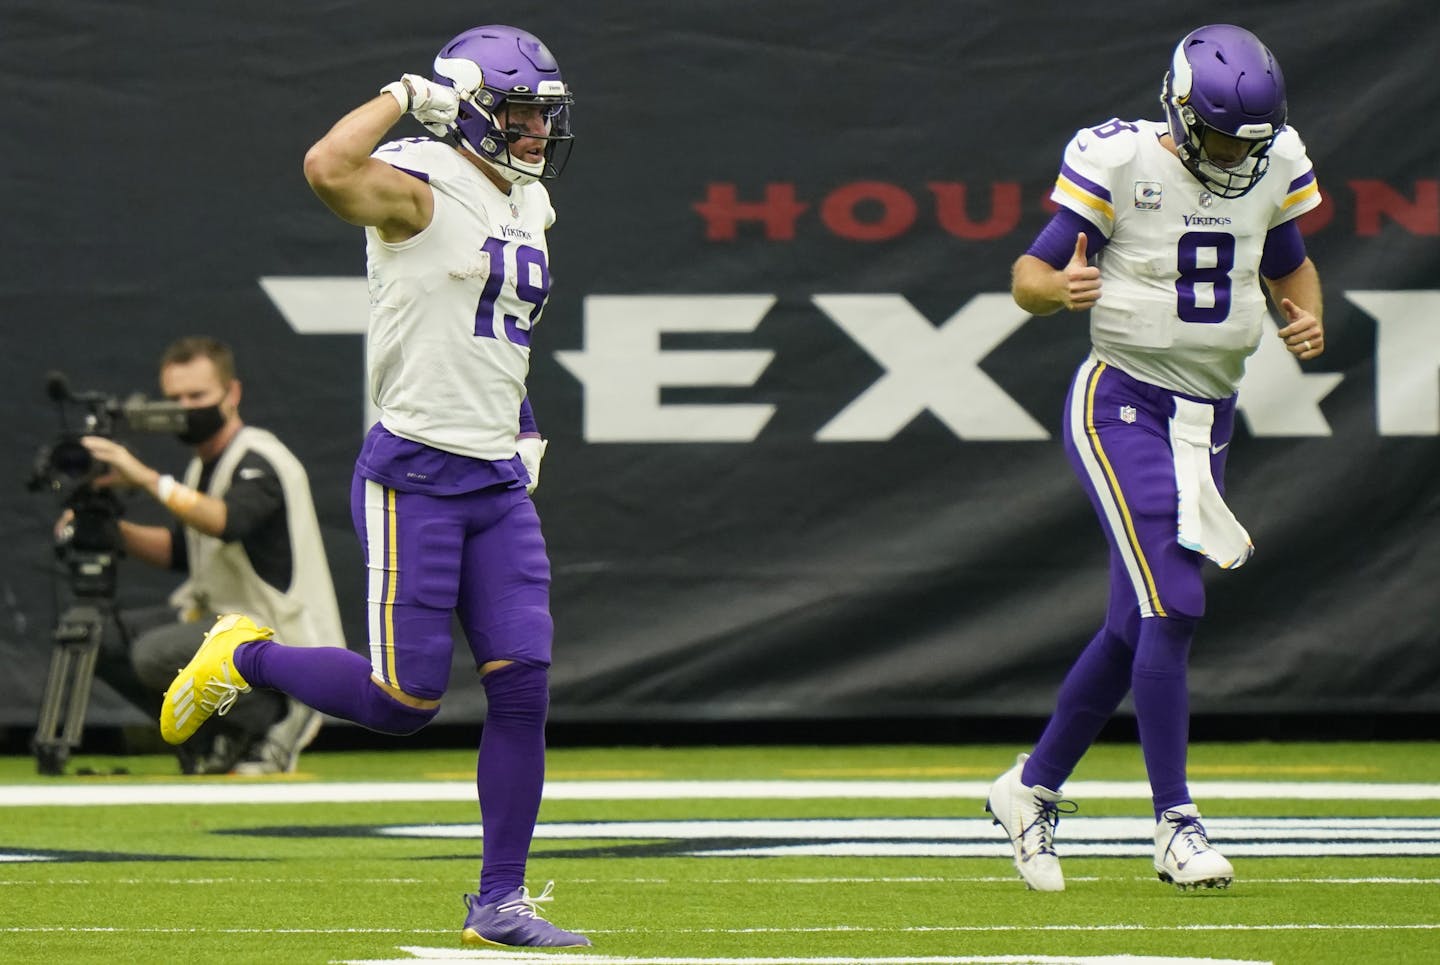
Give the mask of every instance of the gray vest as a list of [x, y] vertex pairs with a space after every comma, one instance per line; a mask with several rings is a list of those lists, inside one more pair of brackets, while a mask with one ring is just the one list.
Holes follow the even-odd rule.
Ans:
[[[241, 612], [276, 631], [276, 639], [287, 644], [305, 646], [345, 646], [337, 602], [305, 468], [288, 448], [267, 430], [243, 426], [224, 451], [210, 479], [206, 494], [219, 500], [229, 490], [237, 464], [247, 452], [257, 452], [274, 467], [283, 489], [293, 564], [291, 587], [283, 593], [258, 577], [240, 540], [228, 543], [189, 527], [184, 529], [189, 563], [189, 578], [174, 591], [169, 601], [184, 615], [197, 614], [203, 621], [225, 612]], [[184, 482], [193, 489], [198, 485], [203, 465], [197, 457], [187, 467]]]

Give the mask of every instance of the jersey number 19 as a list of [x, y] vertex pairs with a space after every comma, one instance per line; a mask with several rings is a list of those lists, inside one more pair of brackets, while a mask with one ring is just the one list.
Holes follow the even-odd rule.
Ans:
[[[507, 243], [503, 238], [490, 237], [481, 248], [488, 257], [489, 274], [481, 293], [476, 312], [474, 333], [477, 337], [494, 338], [502, 337], [516, 345], [529, 347], [533, 327], [545, 304], [550, 286], [550, 276], [545, 251], [525, 244], [515, 244], [516, 276], [513, 287], [514, 298], [507, 297], [505, 284], [506, 267], [505, 250]], [[523, 313], [524, 317], [506, 312], [507, 307]]]

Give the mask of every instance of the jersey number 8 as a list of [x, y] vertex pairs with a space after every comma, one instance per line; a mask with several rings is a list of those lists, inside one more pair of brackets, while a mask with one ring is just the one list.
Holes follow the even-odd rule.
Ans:
[[[1177, 258], [1178, 277], [1175, 282], [1178, 318], [1188, 323], [1215, 324], [1223, 322], [1230, 312], [1232, 283], [1229, 272], [1234, 268], [1235, 240], [1232, 235], [1216, 232], [1190, 232], [1181, 236], [1178, 243]], [[1201, 252], [1213, 253], [1213, 265], [1202, 265]], [[1211, 298], [1200, 298], [1207, 288]]]

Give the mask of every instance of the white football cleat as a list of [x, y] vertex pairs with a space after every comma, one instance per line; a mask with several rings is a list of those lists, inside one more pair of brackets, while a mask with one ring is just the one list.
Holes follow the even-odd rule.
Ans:
[[1182, 890], [1206, 888], [1227, 888], [1232, 884], [1234, 872], [1231, 863], [1210, 846], [1197, 806], [1192, 803], [1166, 809], [1155, 830], [1155, 854], [1154, 867], [1161, 881], [1172, 883]]
[[985, 808], [1008, 835], [1014, 851], [1014, 865], [1030, 890], [1057, 892], [1064, 890], [1064, 877], [1053, 845], [1054, 833], [1061, 813], [1072, 813], [1077, 809], [1073, 802], [1063, 801], [1060, 793], [1041, 786], [1027, 787], [1020, 780], [1023, 766], [1029, 755], [1020, 754], [1014, 767], [999, 777], [991, 786]]

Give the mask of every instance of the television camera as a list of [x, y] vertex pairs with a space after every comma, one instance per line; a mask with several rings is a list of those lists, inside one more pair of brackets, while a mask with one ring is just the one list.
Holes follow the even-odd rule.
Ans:
[[61, 509], [69, 511], [69, 522], [57, 532], [54, 549], [68, 584], [69, 604], [58, 616], [52, 634], [54, 647], [33, 744], [40, 774], [62, 774], [71, 750], [79, 745], [97, 658], [106, 626], [113, 625], [124, 642], [125, 632], [115, 611], [116, 563], [125, 551], [119, 523], [124, 507], [111, 488], [94, 485], [107, 471], [79, 441], [86, 435], [113, 437], [120, 432], [179, 433], [187, 429], [187, 410], [177, 402], [147, 400], [139, 393], [123, 399], [100, 392], [73, 392], [64, 373], [50, 372], [46, 379], [46, 396], [58, 406], [62, 433], [38, 451], [27, 489], [55, 494]]

